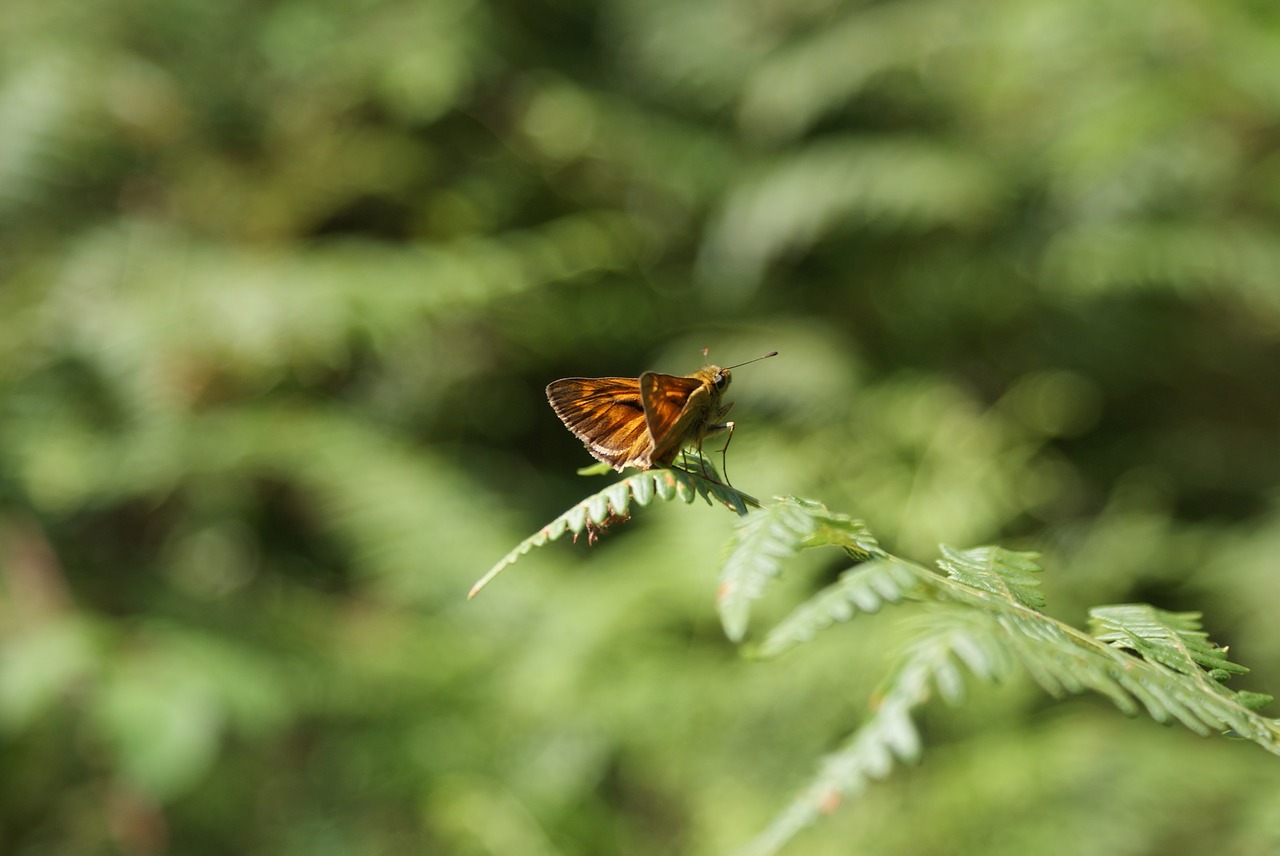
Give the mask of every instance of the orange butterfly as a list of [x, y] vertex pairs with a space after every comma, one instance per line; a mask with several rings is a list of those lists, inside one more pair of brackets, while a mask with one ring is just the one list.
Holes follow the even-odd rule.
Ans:
[[[650, 371], [638, 377], [567, 378], [554, 381], [545, 389], [551, 406], [568, 429], [581, 439], [594, 457], [620, 471], [628, 467], [647, 469], [669, 465], [680, 451], [690, 446], [700, 450], [706, 435], [728, 429], [732, 437], [733, 422], [723, 422], [733, 403], [722, 405], [722, 396], [731, 381], [730, 367], [707, 366], [684, 378]], [[776, 356], [776, 351], [755, 359]]]

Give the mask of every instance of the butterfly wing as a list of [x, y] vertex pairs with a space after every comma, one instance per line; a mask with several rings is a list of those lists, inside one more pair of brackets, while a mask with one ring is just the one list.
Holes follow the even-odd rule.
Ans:
[[593, 457], [620, 471], [631, 465], [645, 470], [651, 466], [652, 445], [638, 379], [633, 378], [608, 377], [604, 378], [565, 378], [553, 382], [546, 387], [547, 398], [556, 414], [570, 431], [582, 440]]
[[653, 446], [650, 457], [654, 463], [668, 463], [681, 448], [696, 437], [709, 418], [714, 403], [711, 387], [699, 377], [682, 377], [646, 371], [639, 379], [639, 391], [648, 430]]

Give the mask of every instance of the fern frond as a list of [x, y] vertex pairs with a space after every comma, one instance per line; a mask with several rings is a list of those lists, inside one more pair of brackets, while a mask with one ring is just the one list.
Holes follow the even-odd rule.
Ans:
[[[994, 546], [962, 551], [941, 544], [942, 557], [937, 563], [951, 575], [946, 579], [921, 567], [885, 553], [862, 522], [831, 513], [821, 504], [791, 499], [785, 502], [812, 521], [813, 531], [797, 541], [800, 548], [827, 545], [838, 546], [857, 559], [876, 557], [878, 561], [844, 572], [838, 581], [808, 600], [773, 628], [757, 652], [761, 656], [774, 656], [808, 640], [827, 627], [852, 619], [858, 612], [872, 613], [886, 602], [896, 603], [911, 596], [911, 589], [933, 589], [933, 600], [961, 601], [1001, 614], [1010, 607], [1043, 607], [1043, 596], [1035, 587], [1039, 583], [1031, 574], [1040, 572], [1033, 553], [1017, 553]], [[765, 560], [758, 556], [752, 558], [757, 564]], [[914, 599], [926, 599], [918, 591]]]
[[760, 598], [768, 581], [781, 573], [783, 561], [799, 551], [807, 538], [818, 530], [818, 523], [805, 509], [789, 502], [781, 502], [761, 509], [745, 517], [740, 523], [727, 551], [722, 567], [717, 595], [717, 605], [726, 634], [731, 640], [740, 641], [745, 634], [752, 602]]
[[1231, 287], [1246, 301], [1272, 313], [1278, 308], [1273, 275], [1280, 262], [1280, 246], [1271, 228], [1259, 228], [1250, 224], [1192, 222], [1171, 224], [1140, 222], [1127, 223], [1108, 222], [1103, 226], [1078, 226], [1058, 234], [1048, 246], [1044, 261], [1046, 279], [1050, 284], [1075, 293], [1095, 293], [1124, 290], [1177, 288], [1190, 291]]
[[804, 547], [838, 546], [858, 561], [865, 561], [877, 557], [888, 557], [864, 521], [831, 511], [823, 503], [796, 497], [785, 497], [778, 501], [802, 509], [817, 526], [805, 540]]
[[[886, 555], [864, 522], [831, 511], [820, 503], [787, 496], [749, 515], [739, 526], [723, 561], [717, 598], [717, 604], [727, 637], [738, 642], [745, 636], [751, 603], [761, 597], [768, 581], [780, 574], [783, 560], [802, 549], [823, 546], [839, 546], [858, 562]], [[791, 627], [792, 632], [812, 634], [823, 625], [821, 608]], [[840, 615], [839, 595], [835, 595], [825, 607], [833, 617]], [[885, 598], [889, 600], [896, 586], [887, 584]]]
[[497, 575], [533, 549], [555, 540], [568, 531], [576, 535], [586, 530], [591, 533], [628, 517], [632, 501], [643, 508], [656, 498], [667, 501], [677, 498], [689, 504], [700, 496], [710, 504], [715, 500], [741, 515], [746, 515], [748, 506], [759, 504], [757, 500], [723, 483], [709, 479], [692, 470], [673, 468], [637, 472], [582, 500], [518, 544], [475, 583], [467, 597], [472, 599]]
[[996, 619], [1005, 632], [1007, 645], [1035, 682], [1051, 696], [1058, 698], [1091, 690], [1105, 696], [1126, 715], [1134, 716], [1141, 711], [1133, 696], [1118, 683], [1113, 674], [1118, 664], [1108, 661], [1100, 663], [1093, 658], [1088, 647], [1078, 647], [1070, 629], [1051, 619], [1040, 620], [1023, 616], [1002, 615]]
[[847, 798], [862, 792], [872, 781], [887, 777], [895, 760], [913, 764], [921, 754], [921, 740], [910, 712], [930, 699], [934, 689], [951, 703], [960, 700], [964, 683], [955, 665], [960, 661], [989, 682], [1001, 679], [1011, 671], [1012, 663], [991, 625], [980, 613], [953, 608], [936, 612], [939, 619], [926, 623], [924, 632], [910, 645], [900, 665], [891, 676], [870, 719], [849, 738], [841, 749], [825, 758], [815, 779], [739, 856], [772, 856], [801, 830], [835, 809]]
[[701, 264], [710, 275], [741, 276], [754, 281], [777, 257], [809, 246], [832, 232], [858, 222], [905, 230], [969, 223], [982, 219], [1001, 193], [999, 176], [984, 159], [974, 153], [914, 138], [848, 138], [826, 138], [786, 157], [735, 188], [726, 201], [720, 219], [713, 225]]
[[820, 816], [834, 812], [846, 798], [860, 793], [871, 781], [885, 778], [892, 770], [895, 746], [907, 756], [901, 760], [914, 761], [918, 755], [919, 737], [909, 713], [911, 708], [895, 695], [885, 698], [872, 718], [857, 732], [844, 749], [826, 758], [815, 781], [778, 816], [765, 831], [739, 852], [737, 856], [771, 856], [779, 851], [798, 833], [815, 822]]
[[1178, 721], [1202, 736], [1224, 731], [1254, 742], [1280, 756], [1280, 722], [1254, 712], [1270, 697], [1229, 691], [1220, 682], [1245, 671], [1207, 638], [1196, 613], [1168, 613], [1142, 604], [1101, 607], [1091, 611], [1092, 636], [1040, 612], [1046, 602], [1039, 588], [1037, 555], [990, 546], [961, 550], [942, 545], [938, 565], [946, 576], [885, 553], [864, 523], [807, 500], [786, 497], [766, 506], [703, 473], [716, 474], [704, 458], [699, 464], [635, 474], [584, 500], [515, 548], [475, 586], [472, 595], [518, 557], [567, 531], [580, 532], [626, 514], [632, 501], [645, 506], [654, 498], [719, 501], [743, 516], [724, 558], [717, 604], [726, 634], [736, 642], [745, 637], [751, 606], [791, 556], [820, 545], [840, 548], [859, 563], [772, 628], [756, 653], [772, 657], [809, 640], [825, 627], [908, 600], [931, 602], [931, 616], [890, 677], [869, 720], [826, 760], [812, 782], [744, 852], [744, 856], [773, 855], [803, 827], [892, 770], [895, 762], [915, 762], [922, 746], [911, 712], [937, 694], [952, 704], [963, 700], [966, 670], [987, 682], [1002, 680], [1020, 663], [1040, 686], [1055, 697], [1094, 690], [1131, 716], [1143, 710], [1162, 723]]
[[837, 581], [798, 607], [771, 630], [759, 647], [757, 654], [763, 657], [776, 656], [799, 644], [809, 641], [820, 631], [832, 625], [850, 620], [859, 612], [869, 614], [877, 612], [886, 604], [896, 604], [911, 598], [922, 580], [921, 568], [887, 557], [844, 571]]
[[874, 84], [875, 79], [896, 68], [924, 66], [941, 45], [950, 43], [940, 35], [965, 26], [950, 4], [876, 4], [857, 7], [849, 13], [838, 15], [798, 37], [782, 43], [746, 75], [739, 112], [744, 126], [757, 135], [790, 140], [803, 133], [823, 116]]
[[1206, 669], [1212, 677], [1223, 681], [1232, 674], [1243, 674], [1249, 671], [1246, 667], [1230, 662], [1227, 658], [1227, 649], [1219, 647], [1208, 640], [1208, 634], [1201, 629], [1200, 613], [1174, 613], [1156, 609], [1148, 604], [1126, 604], [1100, 607], [1090, 610], [1090, 628], [1095, 637], [1117, 648], [1132, 651], [1147, 660], [1161, 663], [1181, 673], [1200, 677]]
[[[1260, 716], [1251, 709], [1256, 699], [1237, 697], [1208, 679], [1198, 666], [1191, 675], [1157, 661], [1140, 659], [1043, 615], [1009, 603], [1003, 597], [984, 594], [990, 604], [1005, 604], [1005, 612], [968, 609], [963, 603], [934, 611], [926, 633], [914, 642], [890, 680], [874, 716], [850, 737], [843, 748], [825, 760], [813, 781], [740, 856], [764, 856], [775, 853], [799, 831], [888, 772], [895, 757], [904, 762], [915, 761], [920, 752], [910, 711], [927, 701], [933, 688], [951, 704], [962, 699], [964, 682], [958, 663], [987, 682], [997, 682], [1010, 675], [1016, 660], [1053, 696], [1092, 690], [1110, 698], [1121, 710], [1132, 715], [1143, 709], [1162, 724], [1176, 720], [1203, 736], [1220, 730], [1253, 741], [1274, 754], [1280, 754], [1280, 721]], [[1114, 632], [1128, 638], [1149, 627], [1150, 607], [1132, 612], [1122, 606]], [[1180, 623], [1177, 633], [1197, 633], [1199, 629]], [[858, 570], [867, 573], [889, 563], [877, 563]], [[1136, 614], [1141, 619], [1135, 628], [1124, 621]]]
[[682, 454], [678, 464], [673, 464], [672, 471], [690, 476], [690, 485], [709, 503], [714, 499], [742, 516], [748, 514], [748, 508], [758, 508], [762, 505], [756, 498], [737, 490], [724, 481], [711, 459], [700, 451], [690, 451]]
[[1045, 598], [1038, 588], [1040, 581], [1034, 576], [1043, 570], [1036, 562], [1039, 554], [1027, 552], [1020, 553], [993, 546], [982, 547], [961, 551], [944, 544], [939, 546], [942, 556], [937, 563], [951, 578], [972, 587], [998, 594], [1036, 610], [1045, 607]]
[[811, 785], [743, 852], [754, 856], [774, 853], [803, 827], [887, 773], [895, 760], [912, 761], [920, 754], [911, 712], [935, 691], [951, 703], [963, 697], [963, 666], [985, 681], [1000, 681], [1020, 663], [1038, 684], [1055, 697], [1092, 690], [1108, 698], [1130, 716], [1144, 711], [1161, 723], [1177, 721], [1201, 735], [1224, 732], [1251, 740], [1274, 754], [1280, 754], [1280, 722], [1254, 712], [1270, 697], [1229, 691], [1219, 682], [1244, 671], [1202, 632], [1197, 613], [1167, 613], [1144, 605], [1105, 606], [1091, 611], [1094, 637], [1038, 611], [1045, 603], [1035, 575], [1042, 572], [1035, 555], [990, 546], [961, 551], [944, 545], [938, 564], [947, 577], [885, 553], [860, 523], [834, 514], [819, 504], [789, 498], [746, 517], [724, 564], [740, 585], [732, 614], [721, 611], [731, 638], [744, 634], [747, 607], [768, 580], [781, 573], [783, 560], [802, 549], [823, 544], [848, 549], [850, 542], [876, 559], [847, 571], [773, 628], [756, 654], [770, 657], [801, 644], [826, 627], [904, 600], [933, 601], [933, 618], [891, 676], [875, 714], [835, 754], [826, 759]]
[[[1135, 657], [1124, 650], [1136, 636], [1151, 629], [1150, 616], [1162, 612], [1145, 605], [1128, 605], [1117, 608], [1105, 607], [1093, 611], [1110, 612], [1110, 634], [1126, 639], [1121, 646], [1080, 632], [1050, 618], [1029, 612], [1021, 617], [1003, 616], [998, 620], [1012, 649], [1040, 685], [1055, 696], [1087, 689], [1102, 693], [1131, 716], [1144, 707], [1152, 718], [1164, 724], [1177, 720], [1201, 736], [1227, 730], [1249, 739], [1276, 755], [1280, 753], [1280, 721], [1260, 716], [1252, 709], [1257, 703], [1252, 697], [1240, 698], [1187, 658], [1174, 668], [1162, 660], [1172, 658], [1168, 649], [1176, 647], [1176, 643], [1144, 643]], [[1157, 646], [1167, 647], [1161, 655], [1153, 654]], [[1137, 625], [1127, 624], [1130, 617], [1138, 617]]]

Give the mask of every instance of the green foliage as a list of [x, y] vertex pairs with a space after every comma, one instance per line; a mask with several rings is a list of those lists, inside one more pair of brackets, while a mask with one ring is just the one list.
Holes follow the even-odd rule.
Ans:
[[717, 602], [726, 634], [733, 642], [741, 641], [746, 631], [751, 603], [763, 596], [766, 583], [781, 573], [784, 561], [802, 548], [831, 545], [839, 546], [857, 560], [884, 555], [863, 522], [830, 512], [820, 504], [794, 498], [767, 506], [745, 517], [723, 563]]
[[836, 582], [796, 608], [792, 613], [773, 627], [760, 645], [759, 651], [762, 656], [775, 656], [799, 644], [809, 641], [820, 631], [833, 624], [849, 620], [859, 612], [871, 614], [879, 611], [884, 605], [898, 603], [907, 598], [919, 580], [915, 567], [885, 557], [844, 571]]
[[1040, 581], [1034, 575], [1042, 570], [1036, 563], [1039, 554], [1013, 552], [997, 547], [985, 547], [961, 552], [946, 545], [940, 545], [941, 558], [937, 562], [950, 578], [969, 586], [999, 595], [1008, 600], [1037, 610], [1045, 607], [1045, 598], [1038, 588]]
[[[1037, 555], [990, 546], [961, 550], [941, 545], [943, 577], [882, 551], [863, 523], [837, 514], [810, 500], [786, 499], [746, 512], [725, 555], [718, 600], [726, 634], [736, 643], [746, 634], [750, 603], [763, 595], [765, 584], [804, 548], [837, 546], [856, 559], [875, 557], [842, 573], [837, 581], [811, 597], [775, 626], [757, 651], [763, 657], [775, 656], [812, 640], [820, 631], [890, 605], [921, 601], [935, 605], [877, 694], [871, 715], [837, 751], [827, 757], [813, 783], [742, 853], [757, 856], [778, 853], [799, 831], [890, 772], [895, 762], [917, 762], [923, 745], [911, 712], [937, 694], [954, 705], [964, 698], [964, 677], [958, 666], [991, 683], [1007, 679], [1017, 661], [1054, 697], [1092, 689], [1132, 716], [1142, 707], [1159, 723], [1178, 721], [1201, 736], [1223, 731], [1249, 740], [1280, 756], [1280, 721], [1256, 713], [1271, 697], [1228, 690], [1220, 682], [1249, 670], [1230, 661], [1200, 628], [1199, 613], [1169, 613], [1144, 604], [1095, 607], [1090, 612], [1092, 636], [1041, 613], [1046, 601], [1039, 589]], [[567, 530], [581, 532], [586, 518], [597, 523], [626, 512], [628, 495], [644, 506], [655, 495], [670, 499], [678, 494], [673, 472], [653, 470], [631, 477], [584, 501], [515, 549], [478, 586], [519, 555]], [[699, 485], [710, 484], [690, 473], [684, 475]], [[686, 502], [693, 499], [695, 487], [685, 488]], [[667, 485], [662, 490], [638, 485]]]
[[1200, 613], [1171, 613], [1142, 604], [1096, 607], [1090, 611], [1091, 630], [1096, 637], [1118, 648], [1132, 651], [1145, 659], [1153, 660], [1181, 673], [1200, 677], [1203, 669], [1216, 680], [1225, 680], [1233, 674], [1247, 674], [1248, 669], [1229, 661], [1225, 650], [1208, 641], [1208, 634], [1200, 630]]
[[729, 551], [722, 571], [718, 597], [718, 603], [726, 633], [733, 641], [740, 641], [745, 633], [751, 601], [762, 596], [766, 582], [780, 573], [784, 560], [795, 553], [806, 538], [817, 529], [810, 517], [792, 506], [775, 504], [746, 519]]
[[567, 532], [573, 533], [574, 538], [586, 531], [592, 541], [605, 529], [629, 519], [631, 501], [643, 508], [656, 498], [666, 501], [678, 498], [688, 503], [701, 496], [709, 505], [713, 498], [739, 514], [746, 515], [748, 505], [760, 505], [756, 500], [721, 482], [708, 461], [701, 459], [700, 464], [709, 471], [706, 477], [692, 470], [678, 468], [638, 472], [583, 500], [553, 520], [516, 546], [473, 585], [468, 597], [474, 597], [498, 574], [534, 548], [555, 540]]
[[[1241, 853], [1280, 849], [1272, 755], [1125, 722], [1084, 697], [1043, 710], [1043, 693], [1093, 689], [1127, 709], [1258, 739], [1252, 710], [1280, 672], [1280, 625], [1269, 612], [1279, 543], [1280, 156], [1280, 17], [1264, 2], [877, 1], [606, 0], [600, 4], [123, 0], [45, 2], [0, 2], [0, 778], [0, 853], [400, 853], [726, 854], [748, 837], [848, 729], [877, 682], [900, 693], [836, 780], [852, 783], [912, 757], [912, 729], [928, 737], [928, 763], [869, 788], [794, 845], [813, 856], [971, 852]], [[707, 480], [720, 456], [600, 494], [554, 526], [586, 537], [526, 553], [496, 593], [467, 604], [466, 588], [507, 549], [580, 498], [584, 453], [547, 407], [541, 390], [555, 377], [692, 371], [707, 349], [721, 365], [777, 348], [782, 356], [734, 372], [733, 492]], [[1022, 552], [941, 554], [946, 572], [894, 556], [933, 557], [937, 542], [1035, 547], [1052, 573], [1035, 575]], [[1200, 608], [1254, 670], [1221, 684], [1231, 661], [1179, 615]], [[735, 518], [741, 525], [724, 562], [720, 624], [765, 662], [741, 660], [716, 624], [714, 566]], [[1163, 612], [1100, 616], [1094, 637], [1074, 631], [1092, 604], [1141, 602]], [[736, 511], [648, 501], [666, 482]], [[820, 496], [863, 523], [798, 500], [764, 503], [760, 522], [748, 494]], [[959, 698], [966, 704], [939, 713], [917, 694]], [[1060, 623], [1031, 607], [1042, 587]], [[585, 543], [608, 522], [607, 549]]]

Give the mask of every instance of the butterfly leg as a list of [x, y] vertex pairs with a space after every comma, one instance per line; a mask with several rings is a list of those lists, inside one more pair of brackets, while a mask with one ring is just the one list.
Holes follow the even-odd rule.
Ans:
[[717, 430], [722, 430], [727, 429], [728, 433], [724, 447], [722, 449], [722, 473], [726, 484], [732, 488], [732, 485], [727, 472], [727, 449], [732, 438], [735, 426], [734, 422], [730, 421], [719, 425], [711, 426]]
[[[701, 474], [706, 480], [718, 483], [718, 481], [707, 471], [706, 460], [700, 445], [697, 448]], [[688, 458], [687, 449], [682, 449], [681, 454], [683, 469], [691, 473], [692, 471], [688, 464]]]

